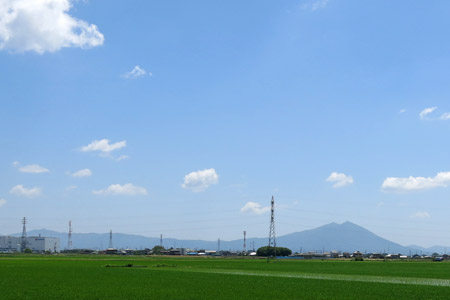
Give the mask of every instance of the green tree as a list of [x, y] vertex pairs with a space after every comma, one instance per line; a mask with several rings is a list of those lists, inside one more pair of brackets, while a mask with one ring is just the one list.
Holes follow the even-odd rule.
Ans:
[[273, 247], [263, 246], [265, 247], [260, 247], [257, 251], [257, 255], [260, 256], [267, 256], [265, 257], [272, 256], [281, 256], [287, 256], [292, 254], [292, 252], [290, 249], [282, 247], [276, 247], [276, 249], [273, 248]]
[[154, 254], [158, 254], [157, 255], [161, 254], [161, 252], [165, 250], [165, 248], [161, 246], [157, 245], [158, 246], [154, 246], [152, 249], [152, 253]]
[[26, 248], [24, 251], [24, 253], [29, 254], [33, 253], [31, 252], [33, 251], [29, 248]]

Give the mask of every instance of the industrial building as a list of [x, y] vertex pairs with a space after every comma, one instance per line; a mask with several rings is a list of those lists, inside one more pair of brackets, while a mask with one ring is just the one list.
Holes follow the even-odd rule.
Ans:
[[53, 253], [60, 253], [60, 242], [59, 238], [47, 237], [36, 236], [26, 237], [26, 248], [21, 250], [22, 237], [4, 236], [0, 236], [0, 252], [5, 253], [22, 252], [27, 248], [31, 250], [34, 253], [42, 253], [47, 251]]

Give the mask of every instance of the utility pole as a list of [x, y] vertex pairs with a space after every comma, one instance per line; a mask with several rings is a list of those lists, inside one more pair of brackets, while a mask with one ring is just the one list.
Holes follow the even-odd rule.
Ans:
[[272, 195], [271, 204], [271, 218], [270, 225], [269, 238], [268, 249], [269, 253], [272, 253], [271, 248], [273, 248], [273, 255], [276, 260], [276, 240], [275, 227], [274, 208], [274, 198]]
[[26, 226], [27, 220], [26, 222], [26, 217], [25, 217], [22, 219], [23, 229], [21, 240], [21, 252], [24, 252], [27, 247], [27, 237]]

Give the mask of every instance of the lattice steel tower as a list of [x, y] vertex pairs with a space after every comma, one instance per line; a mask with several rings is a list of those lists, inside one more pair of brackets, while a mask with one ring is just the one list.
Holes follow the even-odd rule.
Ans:
[[110, 230], [109, 244], [109, 248], [113, 248], [112, 237], [112, 230]]
[[243, 231], [244, 238], [243, 243], [243, 251], [245, 255], [246, 249], [246, 231]]
[[26, 226], [27, 220], [26, 222], [26, 217], [25, 217], [22, 219], [23, 229], [21, 240], [21, 251], [24, 252], [27, 247], [27, 239]]
[[68, 238], [68, 242], [67, 249], [70, 250], [72, 249], [72, 228], [71, 221], [69, 221], [69, 227]]
[[[274, 257], [276, 257], [276, 239], [275, 228], [274, 209], [274, 198], [272, 195], [271, 204], [271, 218], [269, 236], [269, 242], [268, 247], [269, 253], [270, 253], [274, 253]], [[271, 250], [271, 248], [273, 248], [273, 252]]]

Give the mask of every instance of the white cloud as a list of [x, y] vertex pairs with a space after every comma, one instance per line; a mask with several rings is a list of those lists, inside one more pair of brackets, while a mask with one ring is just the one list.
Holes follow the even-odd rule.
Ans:
[[419, 211], [409, 217], [414, 218], [422, 218], [420, 219], [429, 218], [431, 217], [429, 213], [425, 211]]
[[31, 164], [33, 165], [27, 165], [19, 168], [19, 171], [25, 173], [45, 173], [50, 171], [48, 169], [43, 167], [36, 164]]
[[1, 207], [6, 204], [7, 201], [4, 199], [0, 199], [0, 207]]
[[30, 197], [35, 197], [41, 195], [41, 189], [36, 187], [32, 188], [26, 188], [22, 185], [15, 185], [10, 191], [10, 193], [19, 196]]
[[436, 105], [435, 107], [431, 107], [423, 109], [419, 114], [419, 116], [421, 120], [425, 120], [427, 116], [428, 115], [433, 112], [433, 111], [437, 109]]
[[97, 190], [93, 191], [93, 194], [100, 195], [147, 195], [148, 193], [146, 189], [142, 187], [136, 186], [130, 183], [122, 185], [118, 184], [116, 184], [110, 185], [107, 189], [101, 190]]
[[439, 119], [442, 120], [449, 120], [450, 118], [450, 114], [449, 112], [445, 112], [447, 113], [444, 113], [441, 115]]
[[135, 79], [146, 75], [147, 74], [152, 77], [152, 73], [146, 71], [137, 65], [132, 69], [132, 70], [123, 74], [122, 77], [129, 79]]
[[412, 177], [414, 176], [406, 177], [389, 177], [385, 179], [382, 185], [381, 189], [385, 191], [409, 191], [429, 189], [439, 187], [447, 187], [450, 183], [450, 172], [440, 172], [434, 177]]
[[120, 161], [126, 159], [130, 158], [129, 157], [128, 155], [123, 155], [119, 156], [117, 159], [116, 157], [116, 161]]
[[77, 0], [0, 0], [0, 49], [9, 50], [13, 52], [22, 52], [33, 51], [41, 54], [45, 52], [54, 52], [67, 47], [91, 48], [102, 45], [104, 41], [104, 37], [95, 24], [90, 24], [85, 21], [75, 18], [68, 14], [73, 4]]
[[77, 186], [73, 185], [66, 187], [65, 191], [69, 191], [79, 188]]
[[401, 113], [405, 113], [406, 111], [406, 109], [402, 109], [398, 112]]
[[81, 151], [86, 152], [95, 151], [99, 151], [104, 154], [108, 154], [113, 151], [116, 150], [126, 147], [126, 141], [122, 141], [111, 144], [109, 140], [107, 139], [104, 139], [100, 140], [95, 140], [88, 145], [81, 148]]
[[262, 214], [271, 210], [271, 207], [264, 207], [260, 204], [255, 202], [248, 202], [241, 208], [241, 212], [245, 213], [246, 212], [257, 214]]
[[329, 1], [330, 0], [316, 0], [318, 1], [314, 1], [311, 5], [311, 10], [313, 11], [324, 8], [326, 7]]
[[16, 167], [21, 164], [19, 163], [21, 162], [15, 161], [11, 164], [15, 167]]
[[92, 175], [92, 171], [89, 169], [82, 169], [72, 174], [73, 177], [88, 177]]
[[182, 184], [182, 188], [189, 189], [194, 192], [201, 192], [205, 190], [210, 186], [218, 183], [218, 175], [215, 170], [216, 169], [211, 168], [211, 169], [200, 170], [195, 172], [192, 172], [184, 176], [184, 183]]
[[334, 182], [333, 188], [339, 188], [353, 183], [354, 181], [352, 177], [352, 176], [342, 173], [332, 172], [328, 178], [325, 180], [328, 182]]
[[330, 0], [309, 0], [302, 4], [301, 7], [304, 10], [309, 10], [314, 11], [325, 8], [328, 5], [329, 1]]

